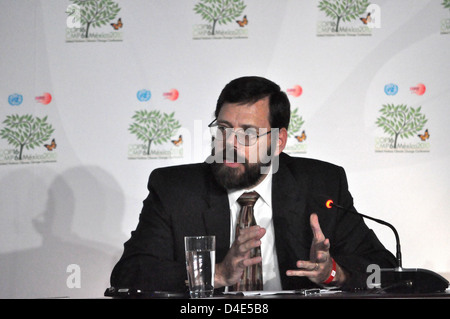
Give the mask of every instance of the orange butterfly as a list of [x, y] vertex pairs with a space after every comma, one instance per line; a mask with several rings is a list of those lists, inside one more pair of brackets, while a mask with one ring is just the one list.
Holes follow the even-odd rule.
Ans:
[[303, 130], [301, 135], [299, 136], [295, 136], [295, 138], [299, 141], [297, 142], [302, 142], [306, 140], [306, 135], [304, 130]]
[[236, 21], [240, 27], [243, 27], [248, 24], [248, 20], [246, 15], [244, 15], [243, 20], [239, 21], [240, 20], [236, 20]]
[[366, 17], [367, 18], [360, 18], [360, 19], [364, 24], [368, 24], [366, 23], [371, 22], [371, 16], [370, 18], [371, 13], [369, 12]]
[[114, 29], [115, 30], [119, 30], [117, 29], [122, 28], [123, 24], [121, 18], [119, 18], [117, 23], [111, 23], [111, 25]]
[[44, 147], [46, 147], [48, 151], [51, 151], [56, 148], [57, 144], [56, 145], [55, 139], [52, 139], [51, 144], [44, 144]]
[[423, 135], [421, 134], [418, 135], [418, 138], [419, 136], [421, 140], [424, 141], [430, 137], [430, 135], [428, 131], [428, 129], [426, 129]]
[[178, 140], [171, 140], [172, 143], [176, 146], [178, 146], [182, 144], [183, 143], [182, 136], [183, 135], [179, 135], [179, 136]]

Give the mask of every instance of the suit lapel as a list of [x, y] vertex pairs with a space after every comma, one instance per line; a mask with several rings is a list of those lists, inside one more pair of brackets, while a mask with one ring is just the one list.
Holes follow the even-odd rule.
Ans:
[[295, 262], [300, 259], [309, 259], [309, 251], [311, 243], [310, 238], [311, 231], [309, 225], [309, 212], [306, 212], [307, 191], [307, 184], [305, 179], [297, 180], [292, 174], [289, 168], [289, 157], [283, 154], [280, 157], [279, 170], [273, 175], [272, 194], [273, 218], [275, 233], [275, 241], [281, 277], [285, 279], [284, 275], [286, 270], [295, 268]]
[[210, 174], [208, 191], [205, 197], [205, 200], [208, 208], [203, 212], [203, 218], [207, 234], [216, 236], [216, 259], [218, 263], [224, 258], [230, 246], [230, 211], [227, 192], [216, 183], [212, 174]]

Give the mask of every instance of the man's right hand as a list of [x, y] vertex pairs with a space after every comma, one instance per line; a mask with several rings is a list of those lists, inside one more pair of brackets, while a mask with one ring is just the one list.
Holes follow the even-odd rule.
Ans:
[[238, 238], [233, 243], [225, 258], [221, 263], [217, 264], [215, 270], [214, 287], [219, 288], [225, 286], [231, 286], [239, 281], [244, 270], [248, 266], [262, 262], [262, 258], [260, 257], [249, 258], [251, 249], [252, 249], [261, 245], [260, 239], [265, 235], [266, 231], [265, 229], [259, 226], [253, 226], [245, 229], [241, 229]]

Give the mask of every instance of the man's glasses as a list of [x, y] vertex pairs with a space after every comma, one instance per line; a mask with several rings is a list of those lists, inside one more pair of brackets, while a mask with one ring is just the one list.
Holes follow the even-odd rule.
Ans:
[[228, 139], [233, 132], [236, 136], [237, 140], [239, 144], [246, 146], [250, 146], [254, 145], [257, 141], [259, 137], [269, 134], [272, 131], [270, 130], [262, 134], [258, 135], [258, 129], [254, 128], [248, 128], [245, 130], [241, 128], [235, 129], [228, 127], [220, 125], [216, 123], [217, 119], [214, 119], [208, 126], [213, 137], [218, 140], [221, 141]]

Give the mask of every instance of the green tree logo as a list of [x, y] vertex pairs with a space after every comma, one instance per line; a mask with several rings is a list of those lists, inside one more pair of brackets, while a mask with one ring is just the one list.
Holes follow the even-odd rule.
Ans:
[[120, 10], [118, 4], [113, 1], [109, 0], [72, 0], [74, 4], [75, 4], [81, 7], [80, 14], [81, 24], [86, 26], [85, 34], [85, 38], [88, 38], [89, 32], [90, 27], [99, 27], [108, 24], [111, 20], [115, 19], [117, 15]]
[[200, 0], [194, 7], [194, 11], [198, 14], [200, 14], [203, 19], [209, 22], [212, 22], [212, 35], [216, 34], [215, 33], [215, 28], [217, 23], [221, 24], [225, 24], [229, 23], [233, 21], [240, 16], [246, 7], [246, 6], [242, 0]]
[[143, 110], [135, 111], [135, 113], [131, 118], [135, 121], [129, 126], [129, 131], [137, 136], [138, 140], [141, 140], [147, 143], [147, 150], [146, 155], [150, 155], [150, 150], [152, 143], [157, 144], [161, 144], [170, 140], [170, 139], [181, 126], [178, 120], [174, 120], [174, 111], [170, 114], [162, 113], [156, 110], [151, 111]]
[[364, 14], [367, 8], [370, 4], [368, 0], [328, 0], [323, 0], [319, 3], [318, 7], [321, 11], [325, 12], [326, 16], [330, 17], [336, 20], [336, 26], [335, 31], [338, 32], [339, 30], [339, 25], [342, 20], [348, 22], [357, 19], [360, 15]]
[[16, 114], [7, 116], [3, 123], [6, 126], [0, 130], [0, 137], [7, 140], [9, 144], [19, 148], [19, 154], [18, 159], [22, 160], [23, 149], [33, 149], [37, 146], [42, 146], [42, 144], [49, 139], [54, 130], [52, 126], [47, 121], [47, 115], [43, 118], [35, 117], [29, 114], [20, 116]]
[[291, 119], [289, 125], [288, 133], [288, 137], [292, 137], [299, 132], [304, 122], [303, 118], [297, 114], [298, 108], [297, 108], [292, 112], [291, 113]]
[[406, 138], [414, 136], [423, 129], [428, 120], [426, 119], [424, 114], [421, 114], [421, 106], [415, 109], [404, 104], [398, 105], [388, 104], [382, 106], [381, 113], [383, 115], [377, 118], [376, 123], [379, 127], [383, 128], [384, 132], [389, 134], [390, 136], [394, 136], [394, 147], [396, 149], [398, 137], [402, 138]]

